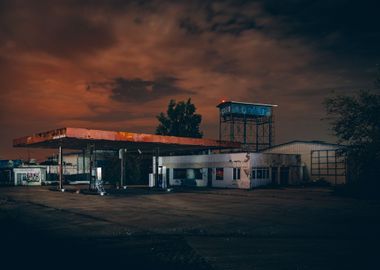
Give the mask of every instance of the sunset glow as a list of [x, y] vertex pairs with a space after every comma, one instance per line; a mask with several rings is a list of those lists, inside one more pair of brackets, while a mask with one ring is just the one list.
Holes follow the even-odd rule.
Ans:
[[[372, 54], [379, 45], [378, 30], [368, 13], [377, 10], [369, 5], [346, 4], [344, 14], [336, 15], [337, 4], [319, 1], [301, 5], [298, 1], [276, 6], [273, 1], [224, 1], [220, 2], [190, 1], [181, 2], [161, 1], [144, 2], [121, 1], [1, 1], [0, 10], [0, 96], [2, 103], [0, 110], [1, 138], [0, 159], [27, 157], [26, 149], [12, 149], [12, 139], [27, 134], [66, 126], [153, 133], [157, 124], [156, 115], [165, 109], [170, 99], [183, 100], [191, 97], [203, 119], [201, 128], [207, 138], [216, 138], [218, 133], [218, 111], [215, 107], [224, 96], [230, 100], [276, 104], [276, 143], [294, 139], [315, 139], [333, 141], [325, 123], [319, 120], [326, 116], [321, 102], [332, 91], [344, 93], [360, 88], [369, 87], [379, 59], [379, 53]], [[326, 27], [325, 20], [331, 23]]]

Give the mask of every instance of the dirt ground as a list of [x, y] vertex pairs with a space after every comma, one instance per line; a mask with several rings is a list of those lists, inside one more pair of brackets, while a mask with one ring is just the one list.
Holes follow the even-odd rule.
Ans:
[[57, 268], [61, 267], [67, 269], [77, 266], [112, 269], [189, 269], [380, 269], [378, 256], [380, 235], [380, 201], [375, 201], [336, 197], [328, 188], [299, 188], [240, 190], [212, 189], [190, 190], [177, 190], [173, 192], [153, 191], [143, 188], [130, 187], [126, 190], [113, 192], [106, 196], [101, 196], [52, 191], [47, 187], [1, 187], [0, 192], [0, 238], [2, 263], [12, 263], [12, 270], [20, 267]]

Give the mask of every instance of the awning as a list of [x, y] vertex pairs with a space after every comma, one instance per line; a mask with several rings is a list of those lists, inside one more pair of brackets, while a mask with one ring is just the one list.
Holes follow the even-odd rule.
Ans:
[[48, 148], [52, 149], [60, 147], [68, 149], [84, 149], [90, 144], [95, 145], [95, 149], [102, 150], [115, 150], [125, 148], [131, 151], [150, 151], [156, 148], [160, 148], [160, 152], [167, 152], [189, 150], [227, 149], [240, 148], [240, 143], [236, 142], [232, 142], [220, 141], [209, 139], [193, 138], [157, 135], [119, 131], [113, 131], [99, 130], [80, 128], [73, 128], [67, 127], [39, 133], [19, 138], [13, 140], [13, 147], [40, 148]]

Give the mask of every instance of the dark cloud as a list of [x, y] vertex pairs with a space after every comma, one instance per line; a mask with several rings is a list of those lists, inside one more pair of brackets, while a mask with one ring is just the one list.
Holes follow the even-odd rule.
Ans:
[[[255, 17], [257, 16], [256, 11], [250, 6], [251, 2], [247, 3], [243, 1], [224, 1], [217, 4], [224, 6], [223, 10], [212, 6], [212, 1], [205, 1], [205, 3], [193, 4], [196, 6], [187, 13], [187, 16], [179, 20], [179, 27], [184, 30], [188, 34], [200, 34], [206, 32], [237, 35], [245, 31], [253, 29], [263, 29], [262, 25], [258, 24]], [[201, 22], [199, 19], [199, 14], [203, 14]], [[252, 12], [247, 12], [250, 8]]]
[[378, 49], [380, 45], [380, 35], [379, 20], [378, 20], [380, 5], [378, 1], [369, 0], [357, 1], [344, 0], [334, 1], [307, 1], [299, 0], [285, 1], [267, 0], [262, 2], [264, 9], [270, 15], [280, 20], [285, 27], [281, 28], [283, 37], [298, 36], [309, 39], [322, 48], [332, 50], [336, 53], [342, 54], [359, 53], [363, 56], [375, 53], [378, 55]]
[[203, 31], [199, 25], [189, 17], [184, 17], [186, 18], [181, 18], [179, 22], [179, 27], [185, 31], [186, 33], [191, 34], [201, 34]]
[[179, 87], [177, 83], [179, 79], [171, 76], [161, 76], [163, 77], [158, 77], [154, 80], [144, 80], [140, 78], [128, 79], [129, 78], [119, 77], [115, 78], [111, 81], [103, 82], [94, 82], [89, 84], [88, 90], [106, 89], [110, 90], [110, 98], [116, 101], [125, 102], [136, 102], [143, 103], [163, 98], [164, 97], [170, 97], [178, 95], [190, 95], [195, 94], [195, 92]]
[[9, 49], [13, 49], [24, 52], [39, 52], [49, 54], [58, 57], [67, 57], [91, 54], [100, 50], [108, 48], [115, 44], [117, 40], [106, 18], [96, 18], [96, 10], [83, 4], [70, 6], [69, 4], [65, 5], [61, 2], [47, 1], [26, 2], [14, 1], [15, 2], [8, 1], [1, 7], [0, 30], [0, 46], [2, 45]]
[[244, 31], [245, 31], [253, 29], [261, 29], [262, 27], [258, 25], [257, 24], [254, 18], [248, 17], [241, 14], [235, 14], [232, 16], [228, 17], [223, 21], [211, 24], [211, 31], [221, 33], [226, 33], [233, 34], [237, 35]]
[[112, 122], [119, 122], [126, 121], [134, 119], [153, 118], [156, 116], [154, 114], [147, 112], [143, 115], [140, 113], [135, 111], [128, 108], [124, 108], [124, 110], [117, 109], [111, 110], [108, 108], [104, 108], [104, 107], [92, 104], [88, 106], [91, 111], [90, 115], [74, 117], [70, 120], [75, 120], [95, 122], [99, 123]]

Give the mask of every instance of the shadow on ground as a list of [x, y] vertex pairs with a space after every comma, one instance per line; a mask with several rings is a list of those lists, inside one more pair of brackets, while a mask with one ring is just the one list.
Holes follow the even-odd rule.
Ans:
[[143, 235], [83, 238], [60, 236], [42, 232], [36, 228], [28, 227], [16, 220], [8, 218], [2, 213], [0, 221], [1, 252], [2, 264], [12, 267], [7, 269], [21, 269], [26, 267], [30, 269], [69, 269], [73, 268], [94, 269], [143, 269], [213, 269], [210, 265], [189, 246], [182, 236], [157, 235]]

